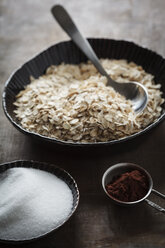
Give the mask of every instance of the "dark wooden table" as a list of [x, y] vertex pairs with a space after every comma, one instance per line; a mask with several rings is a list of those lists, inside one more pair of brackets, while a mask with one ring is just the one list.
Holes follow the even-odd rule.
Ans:
[[[101, 185], [101, 180], [103, 172], [111, 165], [118, 162], [133, 162], [142, 166], [150, 172], [153, 178], [155, 188], [165, 193], [165, 121], [147, 134], [129, 142], [109, 147], [103, 149], [71, 151], [64, 149], [60, 150], [56, 147], [50, 148], [45, 145], [38, 144], [17, 131], [9, 122], [6, 118], [1, 107], [0, 110], [0, 161], [1, 163], [18, 159], [24, 159], [35, 160], [53, 163], [65, 169], [72, 174], [78, 184], [80, 192], [80, 203], [78, 209], [71, 220], [57, 232], [33, 243], [28, 244], [18, 245], [17, 247], [31, 248], [35, 247], [40, 248], [56, 247], [67, 248], [104, 248], [108, 247], [119, 248], [165, 248], [165, 215], [162, 214], [144, 204], [131, 208], [125, 208], [113, 205], [104, 194]], [[61, 1], [73, 16], [76, 22], [86, 37], [107, 37], [111, 38], [132, 40], [141, 45], [146, 46], [165, 56], [165, 17], [164, 13], [165, 5], [165, 0], [147, 0], [143, 1], [133, 0], [106, 0], [102, 1], [98, 0], [92, 1], [86, 0], [82, 1], [70, 0], [71, 1], [63, 0]], [[3, 92], [4, 84], [12, 71], [34, 55], [55, 42], [67, 39], [67, 37], [55, 22], [52, 17], [49, 11], [50, 7], [55, 3], [60, 1], [52, 0], [43, 1], [37, 0], [33, 1], [29, 0], [24, 1], [18, 0], [13, 1], [9, 0], [0, 0], [0, 22], [1, 26], [0, 33], [0, 91]], [[165, 203], [160, 198], [152, 196], [151, 199], [165, 207]], [[0, 244], [0, 248], [4, 247], [8, 248], [14, 246], [8, 245]]]

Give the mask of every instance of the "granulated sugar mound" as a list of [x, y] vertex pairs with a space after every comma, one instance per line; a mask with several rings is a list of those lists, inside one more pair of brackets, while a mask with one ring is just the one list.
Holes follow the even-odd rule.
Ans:
[[54, 228], [61, 224], [70, 213], [72, 208], [73, 202], [73, 198], [72, 193], [70, 189], [66, 183], [52, 174], [41, 170], [29, 168], [11, 168], [0, 174], [0, 239], [11, 240], [22, 240], [31, 239], [35, 237], [39, 236], [50, 231]]

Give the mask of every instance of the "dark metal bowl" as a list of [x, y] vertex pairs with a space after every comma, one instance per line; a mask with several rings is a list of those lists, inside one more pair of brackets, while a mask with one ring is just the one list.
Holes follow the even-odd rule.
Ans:
[[[69, 142], [47, 137], [27, 130], [22, 127], [19, 121], [16, 117], [14, 113], [14, 107], [13, 103], [15, 100], [15, 96], [20, 92], [18, 91], [23, 90], [26, 85], [30, 83], [30, 76], [37, 78], [45, 73], [46, 69], [51, 65], [57, 65], [63, 62], [71, 64], [78, 64], [87, 61], [87, 59], [83, 53], [76, 47], [72, 41], [66, 41], [54, 45], [50, 47], [46, 50], [42, 52], [26, 63], [20, 68], [10, 76], [5, 85], [3, 93], [2, 102], [5, 114], [12, 124], [20, 131], [27, 135], [40, 140], [67, 146], [88, 147], [111, 145], [116, 143], [120, 143], [131, 139], [136, 137], [146, 132], [157, 125], [159, 123], [165, 118], [165, 104], [163, 105], [163, 109], [160, 117], [156, 121], [137, 133], [121, 139], [104, 142], [90, 143]], [[103, 39], [88, 39], [94, 50], [99, 58], [125, 59], [129, 61], [132, 61], [144, 68], [146, 72], [153, 74], [156, 82], [162, 85], [163, 96], [165, 97], [165, 59], [161, 56], [150, 50], [146, 48], [143, 48], [131, 42], [119, 40]]]
[[0, 164], [0, 174], [8, 169], [16, 167], [33, 168], [43, 170], [51, 173], [55, 175], [62, 180], [68, 185], [72, 192], [73, 198], [73, 204], [71, 212], [65, 220], [59, 225], [55, 228], [39, 236], [35, 237], [31, 239], [25, 240], [4, 240], [0, 239], [0, 242], [7, 243], [21, 243], [34, 241], [40, 238], [44, 237], [49, 234], [57, 230], [58, 229], [67, 222], [74, 213], [76, 211], [79, 201], [79, 191], [77, 185], [75, 181], [69, 173], [62, 169], [52, 164], [42, 163], [44, 162], [28, 161], [24, 161], [20, 160], [18, 161], [14, 161], [2, 164]]

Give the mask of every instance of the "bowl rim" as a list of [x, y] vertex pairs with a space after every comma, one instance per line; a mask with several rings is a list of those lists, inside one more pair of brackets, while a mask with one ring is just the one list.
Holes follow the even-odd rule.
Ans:
[[[26, 168], [31, 168], [38, 169], [54, 174], [52, 175], [56, 175], [54, 172], [55, 169], [57, 169], [66, 175], [71, 179], [72, 183], [74, 186], [76, 193], [76, 200], [70, 213], [62, 223], [41, 235], [29, 239], [19, 240], [14, 240], [0, 239], [0, 243], [13, 244], [17, 244], [28, 243], [33, 242], [37, 240], [45, 237], [50, 234], [51, 234], [56, 231], [60, 228], [67, 222], [68, 222], [75, 212], [79, 204], [80, 196], [79, 190], [76, 182], [74, 178], [65, 170], [54, 164], [50, 163], [37, 161], [31, 160], [13, 160], [15, 161], [1, 163], [0, 166], [0, 173], [1, 173], [11, 168], [19, 168], [17, 167]], [[62, 179], [60, 180], [63, 180], [69, 187], [69, 183], [68, 185], [67, 182]], [[46, 168], [51, 169], [49, 170], [48, 171]], [[30, 164], [29, 165], [29, 166], [26, 165]], [[50, 171], [52, 169], [54, 170]], [[73, 191], [72, 194], [73, 196]]]
[[[50, 143], [54, 143], [59, 144], [64, 146], [83, 147], [94, 147], [111, 145], [115, 144], [122, 143], [125, 141], [132, 140], [132, 139], [145, 133], [151, 129], [156, 126], [164, 119], [165, 119], [165, 111], [152, 123], [151, 123], [143, 129], [140, 131], [131, 135], [115, 140], [106, 141], [102, 142], [82, 142], [84, 143], [78, 142], [66, 141], [55, 138], [48, 137], [31, 131], [27, 130], [15, 121], [13, 119], [7, 110], [6, 97], [6, 93], [8, 85], [9, 85], [12, 78], [15, 74], [17, 72], [37, 57], [42, 55], [43, 54], [47, 51], [56, 46], [61, 44], [65, 44], [64, 45], [68, 43], [73, 42], [70, 38], [69, 40], [61, 41], [54, 44], [46, 48], [40, 52], [35, 55], [18, 68], [12, 72], [10, 76], [5, 83], [5, 85], [2, 94], [2, 106], [5, 114], [8, 119], [12, 124], [17, 129], [23, 133], [32, 137], [42, 140], [47, 141]], [[104, 42], [106, 39], [106, 41], [117, 42], [125, 42], [125, 43], [133, 45], [138, 48], [143, 49], [152, 53], [153, 55], [158, 56], [165, 61], [165, 57], [148, 48], [144, 46], [141, 46], [132, 41], [121, 39], [121, 40], [105, 38], [93, 38], [89, 37], [91, 38], [87, 38], [89, 42], [94, 40], [95, 41], [99, 40]]]

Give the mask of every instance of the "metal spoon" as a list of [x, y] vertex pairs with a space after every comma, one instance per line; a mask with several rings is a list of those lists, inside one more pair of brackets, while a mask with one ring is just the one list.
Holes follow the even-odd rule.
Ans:
[[[120, 164], [116, 164], [108, 168], [105, 172], [102, 178], [102, 185], [105, 192], [111, 200], [115, 203], [119, 205], [126, 206], [132, 206], [144, 201], [149, 205], [159, 211], [165, 214], [165, 209], [157, 204], [146, 198], [152, 193], [153, 193], [165, 200], [165, 195], [161, 193], [154, 189], [153, 188], [153, 183], [151, 175], [144, 169], [138, 165], [130, 163], [118, 163]], [[122, 174], [126, 172], [129, 172], [133, 170], [137, 170], [141, 171], [148, 181], [148, 190], [145, 196], [142, 198], [136, 201], [131, 202], [127, 202], [121, 201], [109, 195], [106, 189], [106, 185], [111, 182], [112, 182], [113, 178]]]
[[51, 10], [53, 15], [57, 21], [64, 30], [72, 39], [75, 43], [82, 51], [93, 64], [100, 73], [101, 74], [107, 78], [107, 85], [111, 86], [113, 88], [127, 99], [129, 99], [132, 101], [132, 105], [135, 112], [141, 112], [146, 107], [148, 99], [148, 95], [145, 87], [139, 83], [138, 82], [118, 83], [111, 79], [100, 63], [100, 62], [89, 43], [81, 34], [71, 18], [65, 9], [60, 5], [54, 5]]

